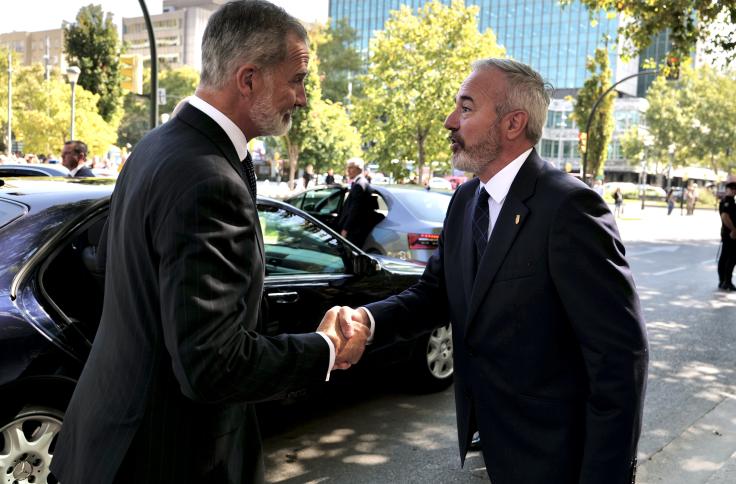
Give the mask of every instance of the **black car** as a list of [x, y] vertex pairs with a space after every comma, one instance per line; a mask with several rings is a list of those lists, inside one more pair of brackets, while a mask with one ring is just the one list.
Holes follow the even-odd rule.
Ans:
[[[94, 338], [102, 306], [104, 275], [96, 266], [96, 248], [108, 211], [113, 180], [91, 178], [46, 180], [0, 179], [0, 264], [0, 478], [1, 482], [56, 482], [47, 474], [55, 438], [62, 425], [63, 415]], [[366, 255], [316, 219], [287, 204], [268, 199], [257, 200], [266, 251], [266, 277], [263, 298], [263, 333], [313, 332], [327, 309], [335, 305], [357, 306], [397, 293], [415, 282], [423, 269], [420, 265], [386, 257]], [[414, 340], [403, 340], [391, 345], [371, 344], [358, 367], [383, 367], [400, 363], [413, 371], [407, 380], [429, 391], [445, 388], [452, 382], [452, 338], [449, 326], [438, 320], [438, 328]]]
[[50, 177], [64, 177], [69, 176], [69, 172], [65, 167], [60, 164], [0, 164], [0, 178], [13, 177], [37, 177], [41, 176]]

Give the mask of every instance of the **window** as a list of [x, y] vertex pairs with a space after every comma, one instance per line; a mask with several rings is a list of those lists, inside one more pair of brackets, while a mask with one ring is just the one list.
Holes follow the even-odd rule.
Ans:
[[322, 214], [336, 213], [340, 207], [340, 203], [343, 197], [343, 190], [340, 188], [328, 188], [330, 189], [315, 190], [307, 191], [299, 207], [308, 212], [312, 213], [314, 212]]
[[0, 200], [0, 228], [8, 224], [25, 213], [26, 211], [25, 207], [15, 203], [3, 200]]
[[345, 264], [343, 260], [344, 247], [339, 240], [319, 226], [284, 208], [272, 206], [259, 206], [259, 215], [264, 241], [266, 265], [266, 275], [301, 274], [340, 274], [345, 273]]
[[541, 143], [541, 154], [542, 158], [550, 159], [558, 157], [559, 143], [557, 140], [553, 140], [543, 139]]

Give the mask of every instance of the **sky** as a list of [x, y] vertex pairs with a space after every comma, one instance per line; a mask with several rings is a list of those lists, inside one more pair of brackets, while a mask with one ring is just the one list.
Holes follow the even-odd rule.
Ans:
[[[80, 7], [93, 3], [102, 5], [104, 12], [113, 12], [115, 21], [120, 28], [122, 17], [137, 17], [142, 15], [138, 0], [3, 0], [2, 14], [0, 16], [0, 34], [15, 31], [36, 31], [60, 28], [63, 20], [73, 22]], [[328, 0], [270, 0], [283, 7], [291, 14], [304, 21], [316, 21], [325, 22], [327, 17]], [[150, 14], [154, 15], [162, 12], [162, 0], [146, 0], [146, 4]]]

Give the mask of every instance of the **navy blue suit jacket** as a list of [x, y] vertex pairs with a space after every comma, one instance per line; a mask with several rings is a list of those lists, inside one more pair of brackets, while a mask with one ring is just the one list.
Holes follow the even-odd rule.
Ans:
[[458, 188], [450, 204], [437, 252], [430, 260], [420, 281], [402, 294], [367, 306], [376, 319], [376, 338], [381, 339], [382, 327], [393, 324], [408, 334], [427, 324], [436, 324], [438, 316], [451, 321], [453, 330], [456, 406], [460, 452], [463, 460], [474, 430], [480, 430], [483, 451], [489, 475], [493, 484], [622, 484], [631, 482], [640, 431], [648, 362], [648, 346], [639, 301], [613, 217], [602, 199], [580, 181], [544, 162], [533, 151], [522, 166], [509, 191], [475, 277], [471, 223], [478, 180], [469, 181]]

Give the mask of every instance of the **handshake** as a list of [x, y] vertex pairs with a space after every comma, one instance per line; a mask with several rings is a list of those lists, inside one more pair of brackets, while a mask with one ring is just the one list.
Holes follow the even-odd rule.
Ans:
[[334, 369], [346, 369], [359, 361], [364, 351], [367, 341], [370, 336], [370, 320], [365, 310], [360, 308], [356, 310], [346, 306], [340, 307], [336, 306], [327, 311], [317, 330], [328, 336], [335, 346], [336, 354]]

